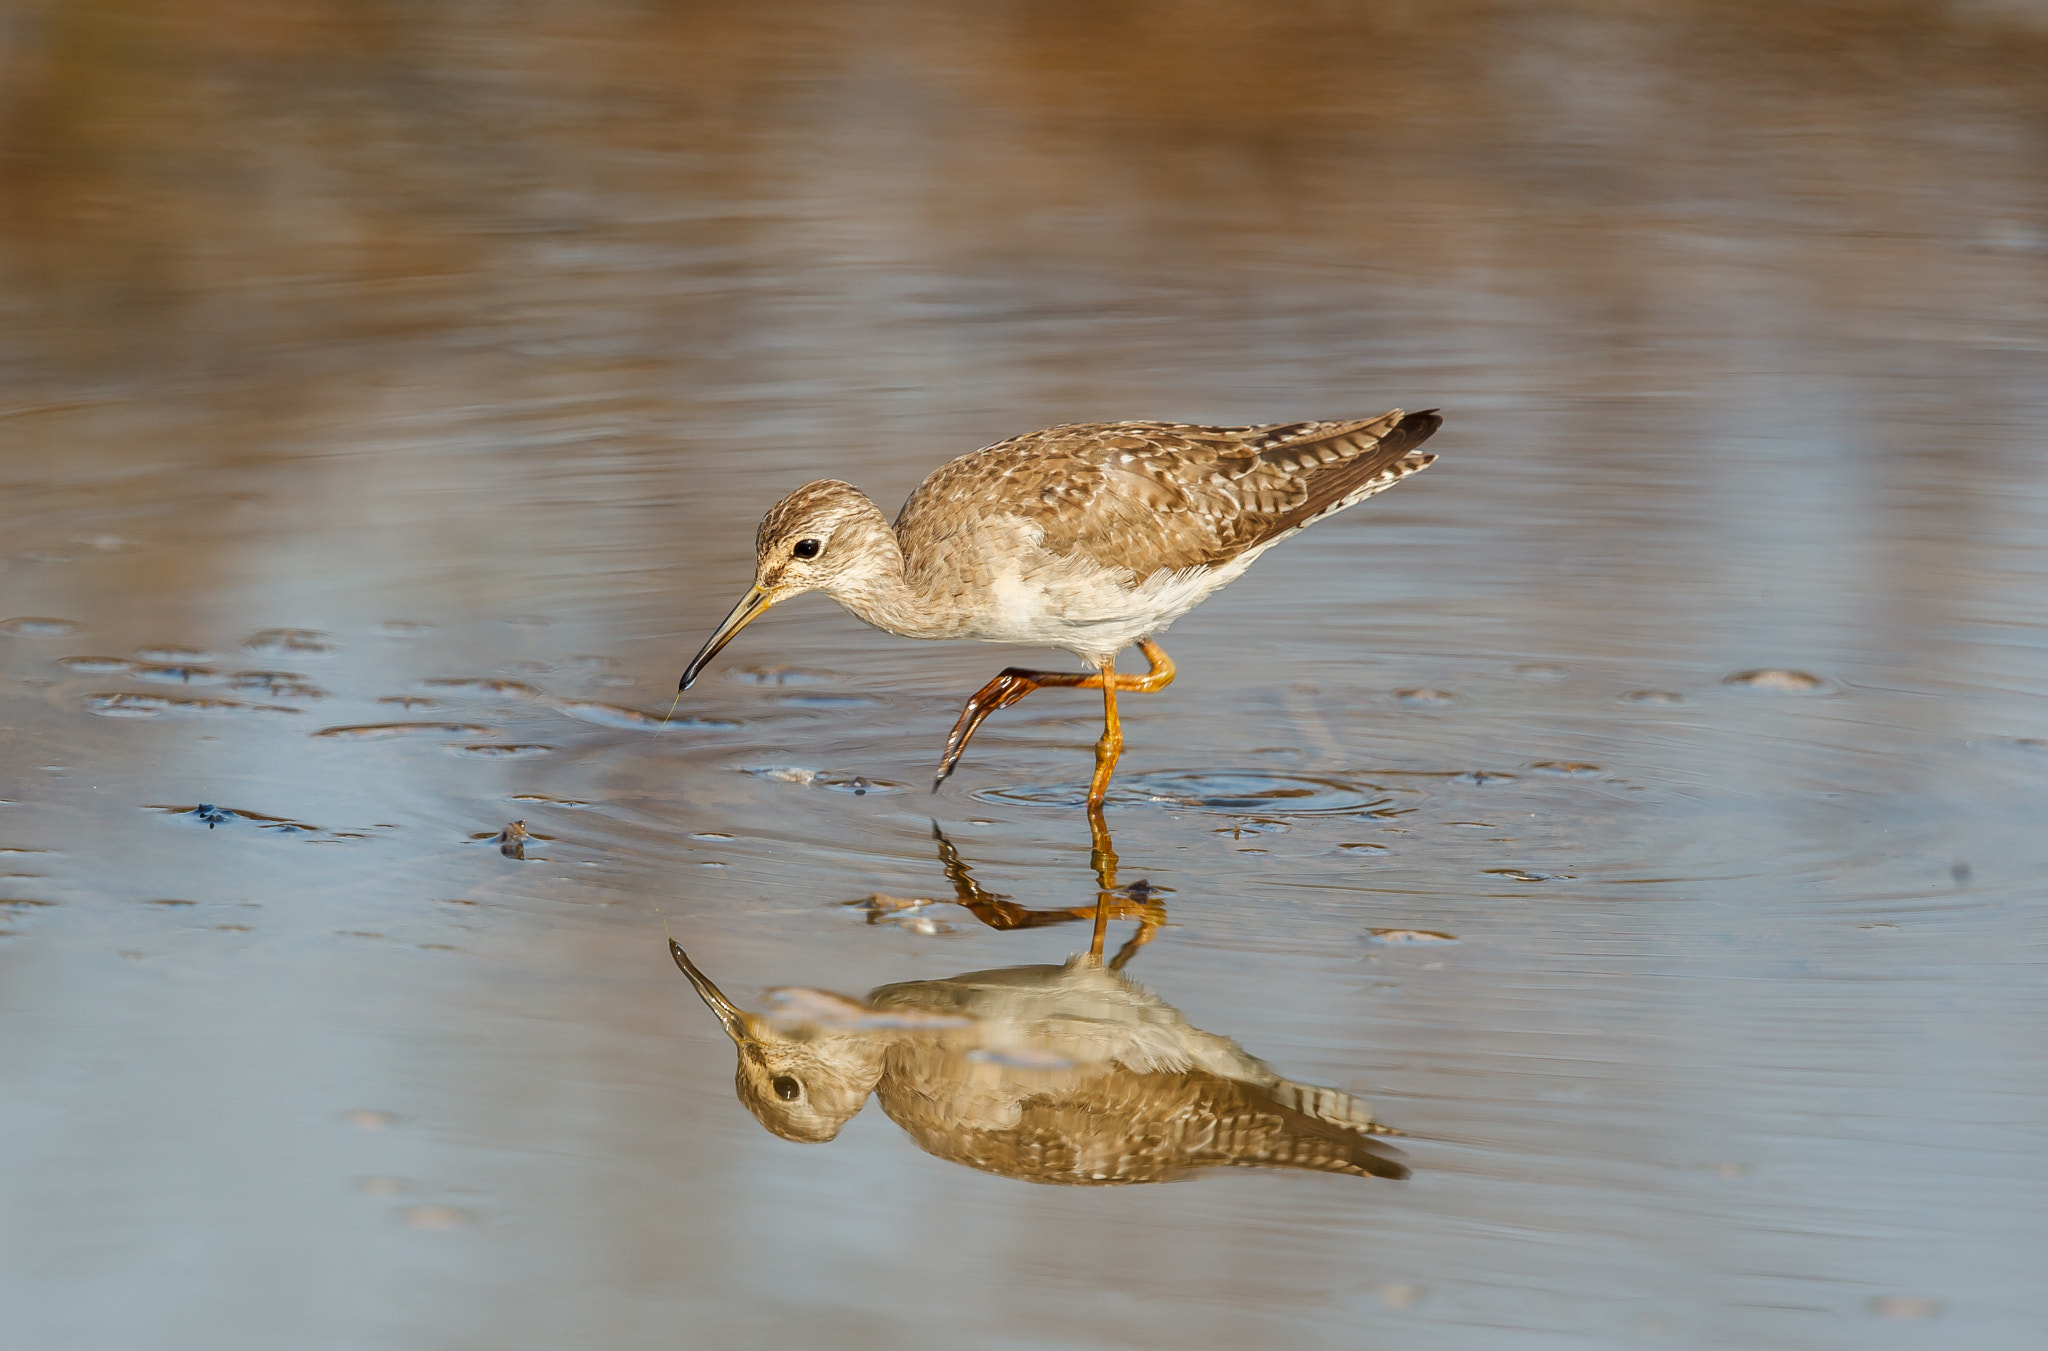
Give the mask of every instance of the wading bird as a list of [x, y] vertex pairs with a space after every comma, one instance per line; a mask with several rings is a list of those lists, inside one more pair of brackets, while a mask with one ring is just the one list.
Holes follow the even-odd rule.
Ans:
[[[1397, 409], [1375, 418], [1232, 427], [1140, 422], [1062, 425], [1012, 438], [940, 466], [914, 491], [892, 526], [868, 497], [846, 482], [822, 479], [800, 487], [769, 509], [758, 530], [756, 579], [682, 675], [677, 697], [740, 630], [780, 600], [820, 590], [873, 627], [910, 638], [965, 639], [1064, 648], [1096, 668], [1091, 674], [1007, 668], [967, 701], [949, 737], [933, 788], [951, 773], [971, 735], [987, 716], [1044, 686], [1100, 688], [1105, 721], [1087, 801], [1099, 808], [1122, 746], [1116, 694], [1159, 691], [1174, 679], [1174, 666], [1153, 636], [1246, 570], [1271, 545], [1418, 472], [1436, 458], [1416, 450], [1442, 423], [1435, 409], [1406, 415]], [[1151, 665], [1145, 675], [1115, 673], [1115, 654], [1135, 643]]]

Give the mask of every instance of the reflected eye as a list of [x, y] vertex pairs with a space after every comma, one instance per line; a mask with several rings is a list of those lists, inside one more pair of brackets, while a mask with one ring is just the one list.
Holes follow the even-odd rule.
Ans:
[[772, 1087], [779, 1098], [786, 1102], [795, 1100], [800, 1096], [801, 1088], [797, 1081], [791, 1076], [778, 1076], [772, 1082]]
[[793, 555], [799, 559], [813, 559], [821, 552], [822, 542], [813, 538], [798, 541], [793, 547]]

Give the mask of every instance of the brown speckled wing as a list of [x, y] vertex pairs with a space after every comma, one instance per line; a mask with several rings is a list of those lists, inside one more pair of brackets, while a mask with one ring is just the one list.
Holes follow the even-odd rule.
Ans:
[[1212, 427], [1152, 422], [1064, 425], [1022, 435], [945, 464], [925, 481], [904, 508], [897, 529], [912, 537], [940, 522], [1003, 514], [1021, 517], [1042, 531], [1044, 547], [1056, 554], [1082, 553], [1109, 567], [1129, 568], [1140, 581], [1157, 571], [1218, 565], [1364, 498], [1427, 466], [1435, 457], [1413, 453], [1442, 423], [1435, 410], [1405, 415], [1397, 410], [1376, 418], [1238, 427]]
[[932, 1102], [887, 1074], [877, 1089], [883, 1110], [929, 1153], [985, 1171], [1039, 1183], [1105, 1185], [1169, 1181], [1208, 1166], [1268, 1167], [1398, 1179], [1410, 1175], [1397, 1150], [1360, 1123], [1342, 1124], [1308, 1114], [1258, 1086], [1201, 1072], [1175, 1073], [1117, 1071], [1067, 1089], [1024, 1098], [1014, 1125], [1001, 1129], [966, 1127], [940, 1119], [930, 1110]]

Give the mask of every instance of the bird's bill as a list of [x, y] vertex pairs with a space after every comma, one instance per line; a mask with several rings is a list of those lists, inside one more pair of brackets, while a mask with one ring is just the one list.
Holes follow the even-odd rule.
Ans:
[[727, 1033], [738, 1044], [749, 1038], [748, 1015], [731, 1002], [695, 965], [675, 940], [670, 938], [671, 954], [677, 966], [690, 981], [700, 997], [721, 1021]]
[[689, 689], [703, 669], [737, 633], [772, 605], [778, 599], [773, 592], [758, 585], [752, 587], [721, 623], [694, 659], [690, 662], [679, 683], [679, 692]]

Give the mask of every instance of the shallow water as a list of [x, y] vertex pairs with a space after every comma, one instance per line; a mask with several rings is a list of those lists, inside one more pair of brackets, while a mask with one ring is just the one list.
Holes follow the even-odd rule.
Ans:
[[[1522, 12], [1143, 7], [944, 14], [913, 6], [795, 6], [771, 21], [601, 3], [567, 10], [48, 6], [0, 29], [0, 1144], [0, 1340], [11, 1346], [1253, 1346], [2033, 1346], [2048, 1309], [2048, 1073], [2039, 930], [2048, 801], [2048, 210], [2041, 170], [2048, 27], [2035, 7], [1675, 5], [1655, 16], [1592, 3]], [[1240, 423], [1382, 410], [1443, 406], [1431, 472], [1289, 543], [1166, 635], [1180, 679], [1124, 706], [1129, 748], [1109, 808], [1121, 893], [1110, 939], [1164, 1020], [1240, 1046], [1287, 1080], [1348, 1095], [1393, 1129], [1409, 1179], [1200, 1166], [1179, 1186], [1045, 1187], [949, 1161], [871, 1102], [829, 1145], [777, 1139], [734, 1097], [734, 1046], [669, 958], [669, 935], [740, 1007], [865, 1029], [871, 990], [1060, 964], [1085, 946], [1098, 885], [1080, 801], [1099, 715], [1089, 695], [1047, 691], [992, 718], [937, 796], [926, 788], [959, 701], [1022, 651], [894, 640], [813, 599], [754, 624], [661, 724], [682, 665], [746, 585], [759, 510], [806, 477], [849, 477], [890, 508], [941, 459], [1034, 425], [1129, 416]], [[1042, 1084], [1092, 1062], [1070, 1042], [984, 1018], [949, 1072]]]

